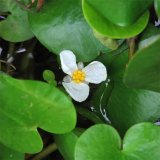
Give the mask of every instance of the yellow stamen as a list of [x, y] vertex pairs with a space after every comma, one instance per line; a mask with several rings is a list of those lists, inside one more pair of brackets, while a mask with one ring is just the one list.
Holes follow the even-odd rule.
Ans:
[[83, 71], [79, 70], [75, 70], [72, 75], [72, 78], [74, 82], [79, 83], [80, 83], [85, 80], [85, 73]]

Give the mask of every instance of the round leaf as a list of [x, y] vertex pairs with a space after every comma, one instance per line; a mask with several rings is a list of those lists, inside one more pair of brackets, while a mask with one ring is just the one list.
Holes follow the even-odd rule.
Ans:
[[98, 56], [99, 51], [104, 49], [104, 47], [94, 36], [91, 29], [90, 28], [86, 22], [83, 16], [81, 6], [81, 0], [66, 0], [68, 1], [61, 0], [57, 0], [55, 1], [51, 0], [47, 0], [43, 8], [40, 12], [33, 13], [29, 13], [29, 19], [32, 30], [35, 35], [44, 46], [45, 46], [51, 51], [57, 54], [57, 55], [63, 50], [72, 50], [75, 54], [79, 62], [80, 61], [90, 61], [94, 59]]
[[[95, 0], [85, 0], [87, 4], [88, 3], [91, 6], [98, 12], [100, 13], [98, 14], [102, 16], [106, 19], [107, 19], [113, 23], [120, 26], [126, 26], [131, 25], [137, 21], [142, 14], [146, 11], [148, 7], [152, 4], [153, 0], [140, 0], [142, 1], [136, 0], [115, 0], [103, 0], [99, 1]], [[116, 15], [115, 13], [116, 10]]]
[[[147, 12], [146, 12], [135, 22], [132, 25], [124, 27], [119, 26], [111, 22], [110, 20], [103, 16], [104, 15], [100, 12], [103, 10], [106, 10], [105, 5], [101, 11], [97, 10], [97, 6], [95, 9], [90, 3], [89, 4], [87, 0], [83, 0], [82, 2], [82, 6], [84, 14], [84, 15], [86, 19], [93, 29], [94, 29], [98, 32], [110, 38], [127, 38], [132, 37], [136, 35], [137, 35], [143, 31], [146, 26], [148, 22], [149, 17], [149, 13]], [[116, 14], [114, 13], [114, 15], [118, 15]]]
[[145, 47], [136, 52], [135, 55], [131, 60], [129, 63], [124, 76], [124, 82], [127, 86], [131, 87], [135, 87], [140, 88], [147, 89], [160, 92], [160, 59], [157, 57], [160, 57], [160, 51], [159, 53], [160, 47], [160, 36], [156, 36], [151, 43], [151, 39], [149, 39], [149, 45], [148, 43], [144, 46]]
[[28, 80], [29, 81], [21, 80], [17, 80], [5, 75], [1, 73], [0, 76], [0, 91], [1, 89], [0, 98], [1, 105], [0, 108], [0, 141], [5, 145], [18, 151], [23, 152], [32, 153], [40, 151], [42, 148], [42, 142], [39, 134], [36, 129], [39, 127], [49, 132], [54, 133], [65, 133], [71, 131], [75, 127], [76, 119], [76, 113], [73, 105], [67, 96], [60, 91], [56, 88], [52, 86], [45, 83]]
[[159, 149], [160, 151], [160, 128], [155, 125], [148, 123], [142, 123], [134, 126], [129, 129], [126, 134], [122, 144], [120, 137], [115, 129], [110, 126], [105, 125], [101, 124], [93, 126], [84, 132], [80, 137], [77, 142], [75, 150], [75, 160], [108, 160], [122, 160], [126, 159], [127, 160], [154, 160], [159, 158], [160, 154]]

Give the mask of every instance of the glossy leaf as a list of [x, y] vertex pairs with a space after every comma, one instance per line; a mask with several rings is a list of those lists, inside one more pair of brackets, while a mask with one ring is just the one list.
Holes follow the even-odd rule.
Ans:
[[[142, 32], [146, 26], [148, 22], [149, 14], [150, 13], [146, 12], [133, 23], [132, 25], [124, 27], [116, 25], [117, 24], [112, 23], [109, 19], [105, 17], [106, 15], [106, 12], [104, 17], [104, 15], [100, 12], [104, 12], [108, 9], [105, 8], [107, 4], [102, 7], [104, 8], [99, 11], [98, 9], [97, 11], [97, 7], [95, 8], [88, 1], [89, 0], [83, 0], [82, 3], [83, 12], [86, 19], [92, 28], [101, 34], [108, 37], [109, 38], [118, 38], [116, 39], [123, 38], [127, 38], [135, 36]], [[114, 13], [112, 16], [116, 15], [116, 16], [118, 15]], [[97, 1], [93, 1], [97, 3], [99, 2]], [[135, 12], [131, 13], [134, 15]], [[112, 3], [114, 2], [112, 1], [111, 1]], [[103, 4], [104, 3], [100, 4], [103, 5]], [[115, 3], [114, 6], [116, 6]], [[99, 6], [98, 4], [97, 6]], [[118, 5], [117, 7], [119, 7]], [[115, 13], [115, 10], [114, 11]]]
[[[89, 5], [93, 7], [96, 11], [97, 12], [106, 19], [107, 19], [116, 25], [123, 26], [127, 26], [131, 25], [136, 22], [143, 13], [149, 8], [153, 1], [154, 0], [140, 0], [142, 1], [136, 0], [99, 0], [101, 1], [93, 0], [85, 0]], [[116, 10], [116, 14], [115, 12]]]
[[152, 37], [160, 34], [160, 30], [157, 26], [156, 28], [155, 25], [151, 23], [149, 23], [145, 29], [141, 34], [139, 40], [141, 44], [141, 41], [145, 40]]
[[121, 134], [122, 136], [128, 128], [133, 125], [137, 123], [148, 121], [151, 122], [155, 122], [160, 116], [160, 94], [155, 92], [145, 90], [137, 89], [131, 89], [127, 88], [124, 84], [119, 82], [114, 84], [114, 89], [113, 89], [106, 108], [107, 110], [108, 116], [112, 123], [118, 130]]
[[100, 115], [102, 118], [106, 119], [105, 117], [107, 116], [111, 122], [112, 125], [118, 130], [121, 135], [125, 135], [124, 134], [128, 128], [134, 124], [147, 121], [151, 122], [155, 122], [159, 117], [160, 113], [160, 93], [145, 90], [139, 89], [134, 89], [128, 88], [124, 85], [122, 81], [125, 69], [128, 62], [128, 50], [123, 51], [121, 48], [122, 53], [120, 53], [116, 55], [114, 55], [115, 59], [112, 59], [112, 63], [106, 61], [106, 64], [108, 64], [108, 69], [110, 77], [109, 76], [110, 81], [107, 87], [98, 88], [98, 89], [95, 93], [95, 95], [92, 100], [92, 105], [91, 105], [94, 110], [96, 110], [96, 114]]
[[160, 128], [153, 124], [147, 123], [142, 123], [134, 126], [129, 129], [126, 134], [123, 140], [123, 143], [122, 141], [116, 130], [110, 126], [102, 124], [97, 125], [93, 126], [84, 132], [80, 137], [77, 142], [75, 150], [75, 160], [108, 160], [125, 160], [154, 160], [159, 158], [160, 154], [159, 150], [160, 148]]
[[134, 124], [147, 121], [152, 122], [156, 121], [159, 117], [160, 113], [159, 103], [160, 105], [160, 93], [145, 90], [139, 89], [134, 89], [128, 88], [124, 85], [122, 81], [127, 62], [128, 62], [128, 52], [126, 49], [126, 51], [119, 55], [117, 57], [112, 64], [111, 69], [112, 76], [112, 80], [114, 83], [114, 87], [108, 102], [106, 102], [107, 104], [106, 108], [108, 115], [108, 116], [112, 123], [119, 131], [122, 135], [125, 133], [128, 128]]
[[[160, 36], [154, 36], [156, 37], [150, 37], [148, 40], [144, 40], [145, 42], [145, 46], [135, 53], [135, 55], [131, 60], [129, 63], [124, 76], [124, 81], [127, 86], [132, 87], [147, 89], [160, 92], [160, 59], [158, 58], [160, 55], [160, 51], [159, 53], [160, 47]], [[152, 42], [151, 39], [151, 38], [152, 38]]]
[[[11, 13], [6, 19], [0, 22], [0, 37], [8, 41], [15, 42], [19, 42], [27, 40], [33, 37], [33, 33], [31, 32], [30, 27], [28, 21], [27, 15], [27, 11], [22, 8], [16, 1], [10, 0], [2, 0], [2, 2], [1, 2], [3, 7], [2, 11], [9, 12]], [[24, 0], [21, 2], [25, 2]], [[0, 6], [0, 10], [1, 12], [1, 8]]]
[[68, 1], [61, 0], [57, 0], [55, 1], [51, 0], [47, 0], [42, 10], [38, 13], [29, 13], [29, 19], [31, 26], [32, 30], [35, 35], [43, 45], [47, 47], [49, 50], [58, 55], [62, 50], [72, 50], [75, 54], [78, 59], [78, 61], [90, 61], [97, 57], [99, 53], [100, 50], [106, 50], [102, 44], [95, 38], [91, 29], [86, 22], [83, 16], [81, 6], [81, 0], [66, 0]]
[[3, 160], [24, 160], [24, 154], [22, 153], [17, 152], [8, 148], [1, 144], [0, 145], [0, 159]]
[[0, 91], [1, 89], [0, 98], [1, 103], [0, 108], [0, 142], [9, 147], [21, 152], [33, 153], [41, 150], [43, 145], [42, 146], [42, 141], [39, 134], [37, 130], [38, 127], [52, 133], [65, 133], [71, 131], [75, 127], [76, 119], [76, 113], [73, 105], [67, 96], [60, 91], [56, 88], [45, 83], [28, 80], [17, 80], [5, 75], [1, 73], [0, 76]]

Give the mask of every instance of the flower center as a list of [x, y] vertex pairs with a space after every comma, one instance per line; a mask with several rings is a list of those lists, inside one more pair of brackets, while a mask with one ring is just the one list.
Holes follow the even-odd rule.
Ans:
[[85, 72], [84, 72], [80, 70], [77, 70], [73, 72], [72, 77], [73, 81], [77, 83], [79, 83], [85, 80]]

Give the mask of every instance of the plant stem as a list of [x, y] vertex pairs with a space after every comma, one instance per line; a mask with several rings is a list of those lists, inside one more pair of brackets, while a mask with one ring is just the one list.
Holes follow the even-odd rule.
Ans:
[[32, 54], [33, 56], [33, 51], [37, 43], [37, 40], [36, 39], [32, 39], [30, 42], [30, 45], [28, 49], [27, 47], [27, 50], [25, 54], [24, 53], [21, 61], [21, 71], [24, 73], [23, 78], [25, 78], [34, 79], [33, 74], [33, 59]]
[[57, 147], [55, 143], [53, 143], [48, 146], [41, 152], [31, 159], [32, 160], [41, 160], [45, 157], [46, 157], [57, 149]]
[[129, 52], [128, 59], [131, 60], [131, 59], [134, 54], [135, 50], [135, 46], [136, 42], [135, 44], [136, 37], [131, 38], [127, 39], [127, 41], [129, 48]]
[[[12, 57], [13, 57], [15, 48], [15, 43], [11, 42], [9, 42], [9, 47], [7, 56], [7, 60]], [[6, 65], [7, 63], [8, 65], [7, 66], [6, 73], [9, 74], [10, 70], [10, 68], [11, 64], [7, 61]]]

